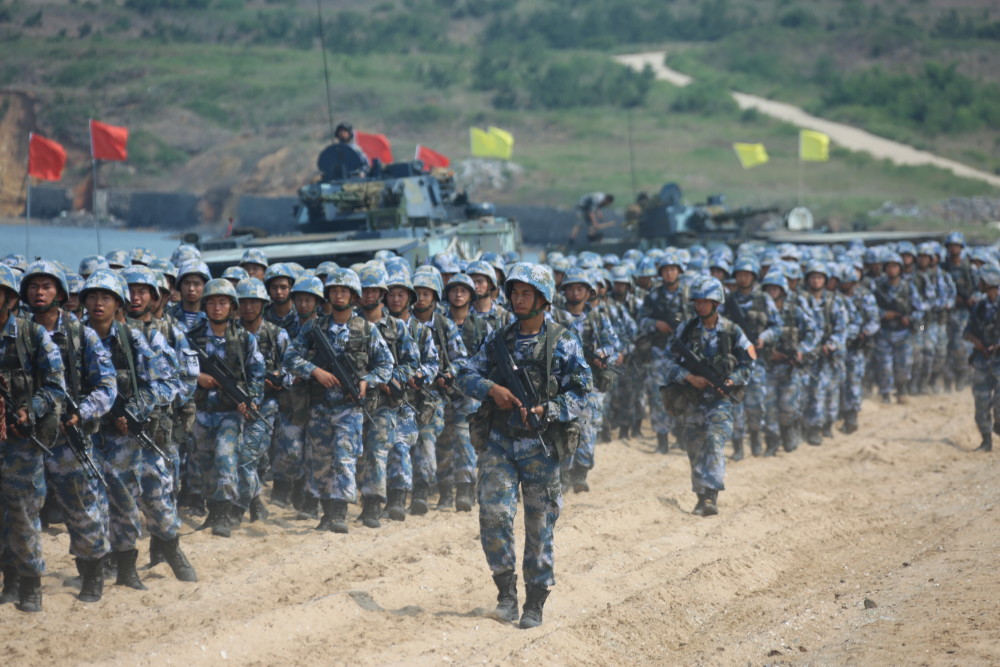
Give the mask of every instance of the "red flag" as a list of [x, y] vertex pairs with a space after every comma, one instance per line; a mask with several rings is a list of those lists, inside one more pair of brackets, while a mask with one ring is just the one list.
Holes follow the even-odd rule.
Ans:
[[28, 174], [42, 180], [57, 181], [61, 180], [62, 174], [66, 161], [66, 154], [64, 149], [59, 143], [31, 133], [29, 137], [29, 161]]
[[356, 131], [355, 134], [355, 141], [368, 157], [370, 162], [375, 159], [379, 160], [384, 164], [390, 164], [393, 160], [390, 143], [385, 135], [379, 134], [372, 134]]
[[450, 166], [450, 158], [442, 154], [424, 146], [418, 144], [415, 154], [415, 159], [423, 161], [425, 170], [429, 171], [434, 168], [445, 168]]
[[93, 160], [122, 161], [127, 160], [127, 152], [128, 128], [115, 126], [92, 120], [90, 122], [92, 154]]

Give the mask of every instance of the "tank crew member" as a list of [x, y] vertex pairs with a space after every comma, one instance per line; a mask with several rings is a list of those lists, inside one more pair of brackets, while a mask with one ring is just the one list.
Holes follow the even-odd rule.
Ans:
[[572, 247], [576, 244], [576, 240], [581, 227], [586, 227], [588, 241], [597, 241], [603, 238], [602, 230], [614, 225], [614, 221], [602, 222], [603, 216], [603, 210], [614, 202], [614, 195], [595, 191], [582, 196], [578, 202], [577, 207], [579, 222], [574, 226], [569, 238], [569, 246]]

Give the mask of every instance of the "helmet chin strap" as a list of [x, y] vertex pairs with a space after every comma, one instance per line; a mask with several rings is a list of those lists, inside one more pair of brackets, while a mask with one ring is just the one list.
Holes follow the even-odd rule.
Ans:
[[344, 305], [331, 304], [331, 308], [335, 311], [339, 312], [343, 312], [351, 309], [352, 307], [350, 304]]
[[57, 300], [55, 298], [52, 302], [45, 306], [31, 306], [30, 308], [33, 314], [39, 315], [44, 314], [56, 308], [60, 307], [61, 303]]
[[291, 300], [290, 296], [282, 299], [278, 299], [274, 298], [271, 299], [271, 302], [276, 305], [283, 305], [287, 303]]
[[434, 304], [432, 301], [431, 305], [424, 307], [419, 307], [414, 304], [412, 308], [415, 313], [422, 314], [434, 308]]
[[515, 313], [516, 318], [520, 321], [530, 320], [544, 311], [544, 301], [542, 307], [539, 307], [539, 303], [540, 299], [538, 294], [536, 293], [533, 301], [532, 308], [528, 313], [520, 314]]
[[213, 324], [218, 325], [228, 324], [229, 320], [229, 318], [224, 318], [220, 320], [208, 317], [209, 321]]
[[718, 304], [713, 301], [713, 305], [711, 311], [707, 315], [703, 316], [699, 315], [700, 319], [703, 321], [710, 319], [717, 313], [718, 308]]
[[567, 298], [566, 301], [567, 305], [572, 306], [576, 306], [581, 304], [586, 303], [587, 299], [575, 299], [571, 300]]
[[377, 301], [371, 304], [366, 304], [362, 303], [361, 308], [366, 311], [370, 311], [376, 308], [381, 305], [381, 301]]

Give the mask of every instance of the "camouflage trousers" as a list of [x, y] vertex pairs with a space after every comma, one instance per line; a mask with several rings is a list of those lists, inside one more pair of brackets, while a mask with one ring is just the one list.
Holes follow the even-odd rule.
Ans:
[[970, 316], [970, 310], [956, 308], [949, 312], [946, 328], [947, 332], [947, 360], [943, 367], [943, 372], [947, 381], [956, 383], [956, 389], [960, 385], [964, 386], [968, 383], [971, 371], [967, 360], [972, 352], [972, 345], [964, 339], [964, 332]]
[[135, 549], [142, 532], [140, 508], [138, 502], [140, 494], [139, 477], [140, 473], [141, 447], [134, 437], [121, 435], [114, 426], [102, 426], [101, 430], [94, 439], [94, 458], [104, 477], [108, 488], [104, 489], [108, 510], [108, 531], [112, 551], [118, 552]]
[[354, 502], [357, 495], [356, 462], [363, 452], [363, 412], [359, 407], [343, 406], [333, 408], [321, 404], [311, 408], [310, 417], [305, 432], [305, 443], [307, 479], [307, 489], [311, 495], [320, 499], [332, 499]]
[[910, 379], [913, 352], [911, 342], [911, 336], [909, 330], [891, 331], [882, 328], [877, 335], [874, 356], [879, 392], [886, 397], [898, 388], [905, 393]]
[[0, 442], [0, 496], [2, 500], [3, 522], [2, 544], [3, 548], [3, 564], [15, 567], [21, 576], [41, 576], [46, 569], [42, 551], [40, 512], [47, 493], [42, 452], [28, 440], [18, 437], [8, 430], [8, 439]]
[[248, 421], [245, 426], [243, 441], [239, 449], [237, 458], [238, 474], [237, 494], [238, 498], [237, 505], [243, 508], [249, 508], [250, 502], [260, 494], [262, 486], [258, 472], [258, 463], [267, 450], [271, 440], [271, 432], [267, 429], [267, 425], [274, 425], [278, 409], [278, 402], [273, 398], [266, 398], [258, 409], [264, 420]]
[[[107, 533], [108, 519], [107, 501], [101, 490], [100, 483], [85, 470], [62, 435], [55, 444], [52, 448], [53, 456], [46, 456], [44, 461], [48, 487], [52, 489], [57, 502], [64, 516], [70, 540], [70, 555], [87, 560], [99, 559], [111, 551]], [[93, 449], [89, 436], [86, 441], [92, 459], [96, 460], [93, 454]]]
[[573, 467], [591, 470], [595, 464], [595, 458], [596, 440], [601, 427], [605, 394], [594, 390], [588, 395], [585, 407], [580, 411], [579, 418], [583, 426], [582, 440], [572, 458], [563, 462], [563, 466], [567, 468]]
[[383, 406], [377, 409], [373, 415], [373, 421], [363, 423], [363, 452], [358, 463], [357, 474], [357, 484], [363, 497], [378, 497], [383, 503], [387, 497], [387, 462], [389, 450], [394, 442], [399, 408]]
[[275, 479], [283, 479], [289, 482], [306, 477], [307, 473], [306, 464], [306, 457], [304, 447], [306, 426], [293, 423], [289, 415], [282, 413], [278, 413], [275, 421], [274, 450], [274, 457], [272, 461], [272, 469]]
[[724, 448], [732, 436], [733, 424], [733, 404], [728, 398], [720, 398], [688, 408], [678, 421], [676, 432], [679, 440], [687, 452], [691, 469], [692, 492], [701, 493], [709, 489], [724, 490], [725, 463]]
[[170, 431], [173, 421], [168, 413], [158, 407], [151, 418], [151, 437], [169, 458], [165, 459], [155, 452], [140, 447], [139, 456], [140, 463], [139, 474], [139, 496], [138, 501], [141, 513], [145, 518], [148, 532], [160, 539], [169, 540], [176, 536], [181, 524], [177, 511], [176, 496], [177, 488], [174, 464], [179, 460], [174, 449]]
[[844, 360], [844, 378], [840, 392], [842, 409], [846, 411], [860, 412], [863, 396], [863, 382], [866, 372], [866, 354], [863, 349], [847, 350]]
[[236, 503], [238, 499], [238, 453], [242, 444], [245, 419], [237, 411], [208, 412], [199, 411], [194, 425], [194, 449], [202, 474], [201, 490], [206, 501]]
[[197, 409], [193, 400], [189, 400], [185, 405], [176, 408], [173, 412], [173, 420], [171, 437], [179, 458], [178, 466], [181, 473], [180, 479], [186, 492], [201, 494], [202, 475], [197, 457], [194, 453], [193, 432]]
[[934, 335], [933, 325], [925, 325], [912, 334], [912, 342], [913, 358], [911, 364], [911, 376], [908, 388], [908, 393], [915, 394], [919, 393], [930, 377], [935, 350], [936, 342]]
[[992, 432], [1000, 432], [1000, 363], [977, 359], [974, 363], [972, 373], [972, 388], [975, 410], [975, 421], [980, 434], [985, 437]]
[[611, 426], [615, 428], [630, 427], [642, 419], [642, 398], [645, 392], [644, 380], [644, 373], [640, 373], [632, 364], [625, 366], [625, 373], [619, 376], [608, 395], [605, 414], [611, 421]]
[[829, 367], [830, 381], [830, 387], [826, 396], [825, 421], [832, 424], [840, 419], [842, 389], [846, 380], [846, 361], [845, 354], [839, 351], [827, 358], [826, 363]]
[[733, 424], [732, 437], [733, 441], [741, 441], [745, 438], [747, 426], [744, 402], [733, 404]]
[[465, 483], [472, 484], [475, 480], [476, 453], [471, 443], [467, 418], [478, 409], [479, 401], [465, 397], [457, 400], [453, 399], [446, 401], [444, 411], [444, 428], [436, 443], [437, 470], [436, 474], [438, 483], [448, 485]]
[[792, 424], [798, 419], [801, 412], [802, 398], [802, 389], [801, 372], [790, 364], [784, 363], [777, 363], [768, 366], [766, 377], [767, 389], [765, 400], [765, 430], [772, 435], [780, 435], [780, 426], [788, 426]]
[[827, 406], [830, 395], [833, 390], [832, 378], [833, 371], [829, 356], [804, 366], [805, 399], [803, 421], [805, 425], [812, 427], [823, 425], [827, 418]]
[[402, 490], [409, 491], [413, 485], [413, 465], [411, 459], [411, 453], [418, 440], [419, 433], [417, 428], [415, 411], [406, 406], [402, 406], [398, 413], [394, 437], [388, 454], [387, 471], [387, 487], [391, 490]]
[[664, 406], [659, 387], [666, 384], [662, 378], [662, 368], [658, 366], [646, 374], [645, 388], [650, 414], [651, 426], [656, 434], [669, 434], [673, 425], [673, 420], [667, 412]]
[[444, 428], [444, 402], [440, 400], [433, 404], [433, 410], [429, 406], [417, 415], [418, 438], [416, 444], [411, 450], [411, 456], [414, 484], [422, 484], [430, 488], [436, 483], [437, 464], [436, 443]]
[[553, 533], [562, 505], [559, 465], [555, 458], [544, 453], [540, 441], [529, 457], [515, 458], [512, 454], [513, 440], [494, 430], [490, 433], [486, 447], [477, 457], [480, 541], [491, 572], [495, 574], [516, 570], [516, 548], [514, 532], [514, 520], [517, 510], [519, 485], [524, 504], [524, 526], [523, 579], [526, 585], [551, 586], [555, 584], [553, 568]]

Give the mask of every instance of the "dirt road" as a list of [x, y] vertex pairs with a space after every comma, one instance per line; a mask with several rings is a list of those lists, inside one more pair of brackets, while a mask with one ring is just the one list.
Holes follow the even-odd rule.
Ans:
[[568, 496], [556, 533], [557, 580], [541, 628], [525, 632], [485, 617], [496, 596], [478, 541], [476, 515], [436, 512], [372, 531], [353, 523], [350, 535], [321, 534], [279, 509], [267, 524], [243, 525], [230, 540], [193, 532], [188, 522], [182, 541], [202, 580], [195, 585], [176, 582], [164, 565], [141, 573], [150, 591], [136, 592], [108, 584], [103, 601], [89, 606], [75, 600], [74, 571], [61, 526], [46, 536], [45, 612], [33, 616], [0, 607], [3, 664], [200, 664], [230, 660], [237, 664], [499, 664], [530, 661], [536, 664], [656, 663], [661, 664], [995, 664], [1000, 662], [1000, 581], [995, 574], [1000, 546], [1000, 455], [966, 453], [978, 445], [968, 394], [915, 398], [909, 406], [865, 404], [861, 432], [771, 459], [750, 459], [730, 466], [718, 518], [693, 517], [686, 456], [651, 454], [656, 442], [649, 438], [599, 445], [592, 493]]
[[[911, 146], [880, 137], [855, 127], [823, 119], [809, 114], [795, 106], [744, 93], [732, 92], [732, 96], [741, 109], [754, 108], [766, 115], [802, 128], [819, 131], [828, 135], [833, 142], [851, 150], [866, 152], [879, 159], [887, 159], [896, 164], [913, 166], [930, 165], [946, 169], [961, 177], [976, 179], [1000, 187], [1000, 176], [972, 168], [959, 162], [916, 149]], [[657, 78], [679, 86], [686, 86], [692, 81], [690, 77], [664, 66], [664, 52], [649, 52], [645, 53], [616, 56], [614, 60], [640, 71], [647, 65], [651, 66]]]

